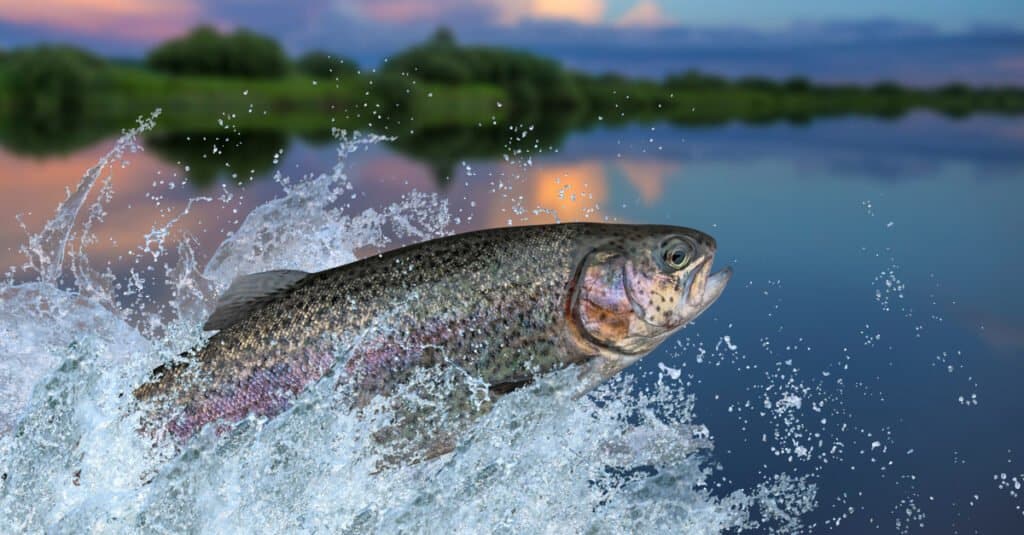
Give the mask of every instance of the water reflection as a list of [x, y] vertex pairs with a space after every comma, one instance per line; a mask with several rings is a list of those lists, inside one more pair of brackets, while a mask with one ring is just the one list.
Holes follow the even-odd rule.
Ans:
[[[911, 179], [933, 180], [956, 166], [970, 166], [969, 176], [981, 180], [1016, 177], [1024, 161], [1020, 143], [1023, 133], [1018, 121], [982, 116], [955, 123], [930, 114], [919, 114], [895, 124], [861, 119], [823, 120], [807, 127], [775, 126], [684, 129], [666, 125], [619, 125], [568, 135], [556, 128], [513, 129], [491, 125], [459, 130], [421, 130], [353, 157], [347, 171], [357, 185], [358, 198], [350, 200], [354, 211], [391, 202], [400, 191], [415, 190], [445, 193], [464, 229], [513, 224], [596, 219], [644, 220], [643, 208], [665, 207], [675, 199], [685, 207], [688, 190], [695, 186], [683, 181], [684, 165], [691, 180], [721, 174], [756, 180], [766, 162], [782, 159], [795, 165], [796, 175], [816, 180], [854, 178], [888, 182]], [[177, 214], [194, 195], [219, 195], [218, 184], [245, 188], [239, 202], [258, 204], [278, 187], [266, 180], [277, 171], [296, 177], [328, 168], [335, 158], [333, 138], [309, 133], [297, 137], [274, 131], [173, 134], [159, 131], [145, 139], [146, 152], [133, 157], [131, 168], [116, 170], [115, 197], [105, 227], [118, 236], [118, 246], [108, 243], [98, 255], [113, 262], [150, 230], [151, 214]], [[63, 156], [25, 156], [3, 147], [0, 157], [5, 194], [0, 199], [0, 210], [11, 219], [0, 228], [0, 264], [20, 264], [17, 248], [25, 236], [12, 217], [22, 212], [28, 228], [39, 228], [69, 186], [106, 150], [112, 140], [103, 140]], [[525, 151], [508, 164], [501, 155]], [[146, 196], [160, 182], [158, 197]], [[224, 220], [222, 231], [230, 230], [232, 221]], [[211, 232], [209, 220], [203, 230]]]
[[511, 128], [507, 125], [479, 125], [474, 128], [434, 128], [422, 129], [400, 134], [392, 145], [397, 150], [429, 165], [438, 184], [446, 184], [456, 175], [458, 166], [465, 160], [491, 159], [520, 150], [534, 152], [560, 146], [576, 122], [573, 118], [549, 117], [537, 122], [525, 121]]
[[675, 178], [681, 173], [681, 163], [663, 159], [653, 158], [649, 160], [632, 159], [619, 161], [619, 167], [627, 180], [637, 191], [643, 204], [649, 206], [658, 201], [663, 195], [666, 186], [666, 182], [670, 177]]
[[73, 117], [64, 118], [57, 124], [42, 123], [15, 117], [8, 117], [0, 122], [0, 145], [7, 151], [22, 155], [63, 155], [82, 150], [101, 140], [109, 138], [118, 132], [123, 125], [104, 124]]
[[984, 312], [979, 312], [975, 314], [968, 314], [958, 317], [968, 329], [977, 330], [983, 341], [999, 355], [1015, 358], [1024, 354], [1024, 318], [1018, 317], [1010, 317]]
[[[526, 183], [527, 187], [521, 189], [523, 206], [527, 211], [527, 219], [532, 223], [552, 223], [557, 219], [563, 221], [599, 221], [606, 213], [600, 211], [602, 206], [606, 206], [609, 194], [608, 179], [603, 162], [590, 160], [567, 164], [557, 163], [541, 166], [529, 173]], [[507, 225], [509, 221], [516, 222], [522, 219], [513, 217], [503, 220], [504, 213], [491, 213], [491, 226]]]
[[220, 178], [231, 177], [233, 182], [259, 176], [264, 177], [272, 173], [277, 155], [289, 148], [290, 136], [281, 131], [250, 131], [218, 134], [208, 133], [158, 133], [147, 137], [145, 146], [166, 161], [189, 166], [188, 174], [193, 184], [201, 188], [212, 185]]
[[[187, 174], [180, 167], [165, 160], [160, 153], [150, 150], [129, 156], [129, 166], [109, 169], [102, 180], [111, 180], [114, 192], [101, 220], [94, 225], [93, 230], [101, 239], [90, 245], [88, 254], [96, 266], [110, 265], [115, 273], [124, 274], [130, 269], [144, 242], [144, 237], [154, 226], [170, 220], [185, 210], [190, 198], [209, 192], [205, 187], [198, 190], [186, 181]], [[26, 233], [18, 223], [17, 216], [31, 232], [37, 232], [52, 215], [58, 203], [64, 199], [68, 188], [75, 185], [86, 170], [111, 148], [114, 139], [106, 139], [66, 156], [34, 157], [18, 156], [0, 149], [0, 180], [5, 194], [0, 195], [0, 212], [6, 220], [0, 227], [0, 263], [5, 267], [21, 265], [25, 259], [18, 251], [25, 241]], [[210, 200], [194, 203], [189, 216], [176, 223], [177, 233], [187, 233], [197, 236], [233, 229], [233, 222], [222, 213], [223, 209]], [[239, 198], [234, 204], [239, 207], [252, 206], [264, 199], [256, 198]], [[216, 246], [216, 240], [205, 240], [206, 247]]]
[[[660, 123], [603, 126], [561, 138], [489, 127], [456, 132], [426, 131], [353, 155], [344, 169], [355, 185], [345, 202], [351, 212], [387, 205], [408, 190], [436, 192], [447, 197], [456, 230], [558, 220], [612, 220], [683, 224], [707, 230], [719, 239], [721, 260], [735, 264], [737, 274], [726, 296], [684, 336], [688, 347], [669, 347], [641, 363], [656, 375], [661, 361], [686, 372], [702, 418], [715, 433], [729, 481], [743, 485], [764, 473], [813, 471], [821, 477], [820, 521], [851, 507], [861, 511], [835, 531], [857, 533], [891, 523], [885, 512], [897, 510], [900, 497], [917, 493], [935, 498], [917, 502], [928, 514], [927, 527], [942, 532], [953, 524], [997, 532], [1020, 513], [991, 493], [991, 477], [1006, 466], [1024, 431], [1005, 424], [1024, 407], [1018, 388], [1024, 377], [1019, 267], [1024, 261], [1024, 214], [1019, 205], [1024, 196], [1024, 130], [1019, 119], [976, 116], [956, 122], [930, 114], [914, 114], [894, 123], [853, 118], [818, 121], [799, 127], [785, 125], [682, 128]], [[203, 236], [233, 230], [251, 207], [281, 192], [269, 177], [276, 172], [295, 177], [328, 169], [336, 161], [333, 143], [322, 137], [223, 133], [146, 140], [147, 152], [132, 156], [129, 168], [113, 170], [115, 195], [102, 228], [90, 256], [124, 274], [153, 220], [164, 221], [182, 212], [190, 197], [209, 196], [180, 221], [180, 229], [197, 235], [201, 246], [220, 242]], [[106, 140], [64, 156], [34, 157], [0, 150], [1, 198], [0, 265], [21, 263], [15, 251], [24, 237], [12, 217], [22, 212], [30, 229], [39, 229], [63, 194], [111, 143]], [[807, 386], [802, 414], [809, 424], [825, 417], [809, 408], [814, 401], [844, 419], [820, 424], [822, 434], [846, 444], [844, 461], [810, 467], [774, 454], [767, 445], [779, 425], [759, 407], [778, 398], [765, 385]], [[975, 493], [985, 496], [969, 519], [958, 516]], [[738, 351], [711, 350], [727, 334]], [[974, 393], [983, 401], [969, 407], [956, 400]], [[705, 361], [695, 360], [696, 346], [709, 351]], [[906, 286], [890, 294], [885, 280]], [[531, 148], [531, 158], [514, 154], [517, 148]], [[881, 439], [887, 452], [870, 445]]]

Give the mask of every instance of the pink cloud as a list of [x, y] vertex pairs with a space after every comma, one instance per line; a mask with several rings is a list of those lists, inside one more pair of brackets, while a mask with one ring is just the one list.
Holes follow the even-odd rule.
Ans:
[[568, 21], [583, 24], [598, 24], [604, 21], [606, 9], [605, 0], [436, 0], [432, 2], [423, 2], [419, 0], [395, 0], [384, 2], [373, 0], [361, 0], [354, 4], [347, 4], [346, 12], [380, 22], [393, 23], [407, 23], [442, 20], [454, 14], [476, 18], [479, 24], [496, 23], [506, 25], [514, 25], [526, 20]]
[[634, 27], [651, 28], [668, 26], [672, 25], [676, 22], [670, 18], [654, 0], [641, 0], [631, 8], [617, 21], [617, 25], [625, 27]]
[[180, 34], [195, 23], [201, 13], [199, 7], [190, 0], [170, 2], [159, 0], [46, 0], [37, 2], [13, 2], [0, 5], [0, 19], [18, 24], [43, 26], [91, 35], [113, 35], [146, 42], [152, 42]]
[[528, 2], [500, 2], [500, 5], [506, 6], [504, 13], [506, 17], [512, 16], [514, 22], [524, 19], [551, 20], [569, 21], [584, 24], [597, 24], [603, 21], [606, 7], [604, 0], [566, 0], [554, 1], [532, 0]]
[[371, 0], [369, 1], [360, 1], [350, 6], [346, 11], [358, 17], [368, 18], [377, 22], [392, 23], [408, 23], [430, 21], [437, 21], [448, 13], [467, 8], [467, 2], [462, 0], [437, 0], [429, 2], [423, 2], [419, 0], [397, 0], [385, 1]]
[[995, 63], [996, 67], [1014, 74], [1024, 76], [1024, 55], [1016, 56], [1006, 57], [996, 60]]

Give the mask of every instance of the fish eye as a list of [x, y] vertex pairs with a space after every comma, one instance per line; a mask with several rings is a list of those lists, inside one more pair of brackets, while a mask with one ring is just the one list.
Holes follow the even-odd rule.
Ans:
[[673, 242], [664, 247], [664, 259], [665, 265], [671, 269], [676, 270], [682, 269], [690, 262], [691, 258], [692, 248], [684, 242]]

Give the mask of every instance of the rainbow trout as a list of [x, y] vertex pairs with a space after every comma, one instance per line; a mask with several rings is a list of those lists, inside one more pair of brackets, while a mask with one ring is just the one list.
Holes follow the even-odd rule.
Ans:
[[[157, 367], [151, 380], [134, 390], [135, 397], [150, 406], [151, 428], [183, 442], [209, 423], [232, 424], [252, 414], [272, 417], [284, 411], [296, 396], [330, 372], [354, 393], [353, 405], [362, 406], [377, 396], [388, 396], [420, 369], [456, 367], [487, 387], [488, 402], [529, 382], [538, 374], [571, 366], [579, 367], [579, 396], [634, 363], [708, 308], [720, 296], [732, 272], [729, 268], [711, 275], [716, 245], [712, 237], [694, 229], [666, 226], [575, 223], [484, 230], [427, 241], [317, 273], [275, 271], [239, 277], [225, 293], [203, 329], [219, 331], [185, 360]], [[453, 411], [466, 408], [464, 403], [448, 402]]]

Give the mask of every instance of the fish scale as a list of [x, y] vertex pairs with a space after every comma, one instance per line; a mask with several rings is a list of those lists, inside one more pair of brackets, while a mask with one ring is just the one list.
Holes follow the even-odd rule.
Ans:
[[[289, 401], [338, 365], [338, 378], [355, 392], [354, 404], [362, 406], [375, 396], [389, 396], [421, 369], [454, 366], [492, 389], [486, 407], [497, 397], [531, 380], [534, 375], [573, 365], [581, 366], [581, 392], [616, 374], [706, 309], [722, 290], [730, 271], [707, 278], [716, 245], [711, 236], [685, 227], [576, 223], [483, 230], [424, 242], [309, 275], [284, 271], [246, 277], [246, 284], [258, 286], [265, 295], [233, 285], [222, 298], [225, 315], [215, 311], [210, 322], [224, 327], [182, 362], [158, 367], [152, 379], [135, 390], [135, 396], [148, 406], [148, 428], [183, 441], [211, 422], [232, 423], [252, 414], [273, 417], [288, 408]], [[666, 267], [666, 254], [683, 252], [689, 260], [685, 267]], [[449, 410], [466, 410], [466, 395], [449, 393]], [[232, 301], [234, 293], [252, 301]], [[274, 280], [289, 282], [278, 289]]]

